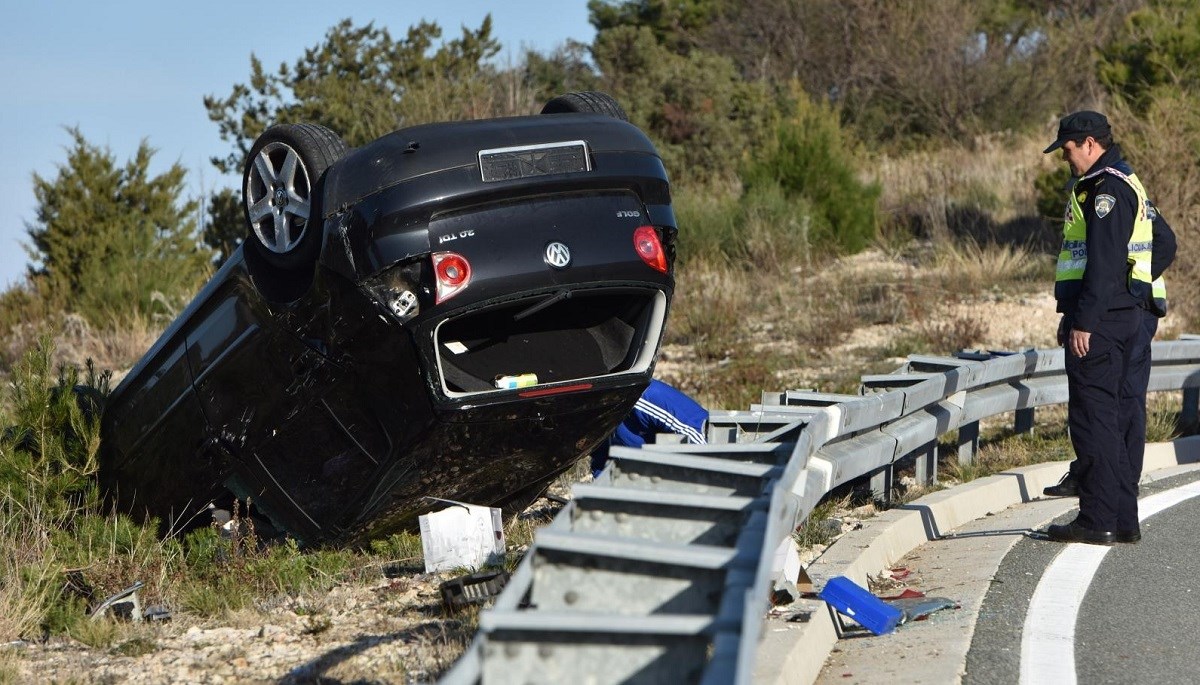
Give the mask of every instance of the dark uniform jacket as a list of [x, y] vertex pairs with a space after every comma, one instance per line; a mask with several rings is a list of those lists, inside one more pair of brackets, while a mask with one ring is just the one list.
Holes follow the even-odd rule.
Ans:
[[[1131, 238], [1139, 201], [1133, 188], [1121, 178], [1103, 172], [1074, 185], [1076, 195], [1083, 195], [1079, 201], [1087, 223], [1087, 265], [1081, 280], [1056, 282], [1055, 291], [1058, 312], [1066, 314], [1070, 319], [1070, 328], [1088, 332], [1095, 331], [1102, 314], [1109, 310], [1144, 306], [1145, 295], [1137, 296], [1129, 291], [1128, 244]], [[1112, 145], [1083, 176], [1105, 167], [1130, 168], [1123, 162], [1118, 145]], [[1095, 198], [1103, 193], [1116, 199], [1111, 210], [1102, 218], [1095, 213]]]
[[[1151, 276], [1155, 279], [1159, 278], [1174, 261], [1177, 250], [1176, 235], [1164, 217], [1159, 212], [1157, 207], [1152, 202], [1150, 207], [1152, 219], [1152, 241]], [[1112, 167], [1127, 175], [1132, 175], [1134, 172], [1126, 160], [1122, 160]]]
[[1173, 262], [1177, 252], [1177, 243], [1175, 234], [1167, 222], [1156, 209], [1152, 225], [1153, 229], [1153, 239], [1151, 273], [1152, 277], [1158, 279]]

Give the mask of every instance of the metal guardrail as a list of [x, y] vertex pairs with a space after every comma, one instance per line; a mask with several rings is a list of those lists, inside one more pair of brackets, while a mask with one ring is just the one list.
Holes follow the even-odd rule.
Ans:
[[[938, 438], [956, 430], [959, 460], [967, 464], [975, 457], [980, 420], [1014, 412], [1016, 431], [1032, 430], [1035, 408], [1068, 401], [1062, 349], [1004, 353], [961, 353], [953, 357], [912, 356], [892, 374], [863, 376], [860, 395], [837, 395], [798, 391], [764, 393], [763, 402], [745, 411], [712, 411], [709, 424], [710, 445], [648, 445], [641, 449], [613, 447], [609, 465], [596, 483], [575, 485], [571, 501], [543, 528], [494, 606], [481, 614], [478, 634], [464, 656], [440, 682], [448, 685], [562, 682], [749, 684], [769, 598], [777, 578], [776, 550], [830, 490], [855, 479], [870, 476], [873, 489], [887, 496], [896, 466], [911, 461], [923, 482], [935, 481]], [[1154, 343], [1150, 392], [1182, 390], [1184, 418], [1194, 419], [1200, 402], [1200, 336], [1184, 336], [1181, 340]]]

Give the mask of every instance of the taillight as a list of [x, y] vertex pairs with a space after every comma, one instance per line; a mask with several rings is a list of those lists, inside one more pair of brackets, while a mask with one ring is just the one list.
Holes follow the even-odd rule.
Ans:
[[435, 303], [442, 303], [457, 294], [468, 286], [471, 278], [471, 269], [467, 260], [461, 255], [451, 252], [438, 252], [431, 255], [435, 274], [436, 286]]
[[634, 247], [641, 259], [649, 266], [662, 273], [666, 273], [668, 269], [667, 261], [658, 232], [651, 226], [642, 226], [635, 229], [633, 236]]

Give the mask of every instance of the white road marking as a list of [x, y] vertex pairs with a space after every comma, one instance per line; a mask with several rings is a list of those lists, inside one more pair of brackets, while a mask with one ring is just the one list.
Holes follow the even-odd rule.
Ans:
[[[1020, 684], [1051, 683], [1058, 685], [1075, 685], [1077, 681], [1074, 650], [1075, 630], [1079, 609], [1090, 583], [1103, 559], [1112, 547], [1073, 543], [1066, 546], [1045, 572], [1033, 594], [1022, 631]], [[1183, 501], [1200, 495], [1200, 480], [1139, 500], [1139, 521], [1143, 522], [1148, 518]]]

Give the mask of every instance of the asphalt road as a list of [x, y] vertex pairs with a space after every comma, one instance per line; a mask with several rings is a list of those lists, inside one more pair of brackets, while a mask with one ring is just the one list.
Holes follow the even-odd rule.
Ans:
[[[965, 684], [1035, 682], [1078, 683], [1119, 683], [1192, 684], [1200, 682], [1200, 648], [1196, 643], [1200, 630], [1200, 577], [1196, 551], [1200, 544], [1200, 497], [1190, 497], [1142, 521], [1143, 540], [1139, 544], [1108, 547], [1090, 582], [1081, 584], [1082, 598], [1072, 632], [1068, 616], [1051, 611], [1035, 615], [1035, 625], [1026, 626], [1027, 613], [1039, 584], [1046, 582], [1046, 570], [1071, 546], [1093, 553], [1106, 549], [1080, 545], [1069, 546], [1028, 538], [1017, 541], [999, 566], [980, 609], [966, 662]], [[1073, 632], [1074, 664], [1066, 647], [1038, 641], [1036, 647], [1059, 655], [1056, 661], [1039, 666], [1029, 663], [1029, 653], [1035, 646], [1021, 643], [1027, 629], [1037, 634]], [[1174, 490], [1200, 480], [1200, 473], [1192, 472], [1143, 485], [1140, 495], [1144, 512], [1149, 496]], [[1074, 517], [1074, 510], [1055, 519], [1063, 523]], [[1070, 594], [1059, 587], [1052, 594]], [[1027, 660], [1022, 674], [1022, 652]]]
[[[1135, 545], [1065, 545], [1029, 535], [1051, 522], [1067, 522], [1076, 515], [1076, 499], [1046, 498], [1020, 503], [964, 524], [920, 545], [889, 566], [905, 573], [903, 586], [957, 601], [957, 608], [941, 610], [883, 636], [857, 634], [836, 643], [816, 681], [819, 685], [850, 685], [960, 682], [978, 684], [1049, 683], [1053, 685], [1125, 683], [1200, 683], [1200, 577], [1196, 551], [1200, 543], [1200, 467], [1180, 465], [1149, 474], [1141, 486], [1140, 511], [1144, 515], [1160, 505], [1165, 509], [1142, 520], [1143, 541]], [[898, 588], [876, 593], [884, 596]]]

